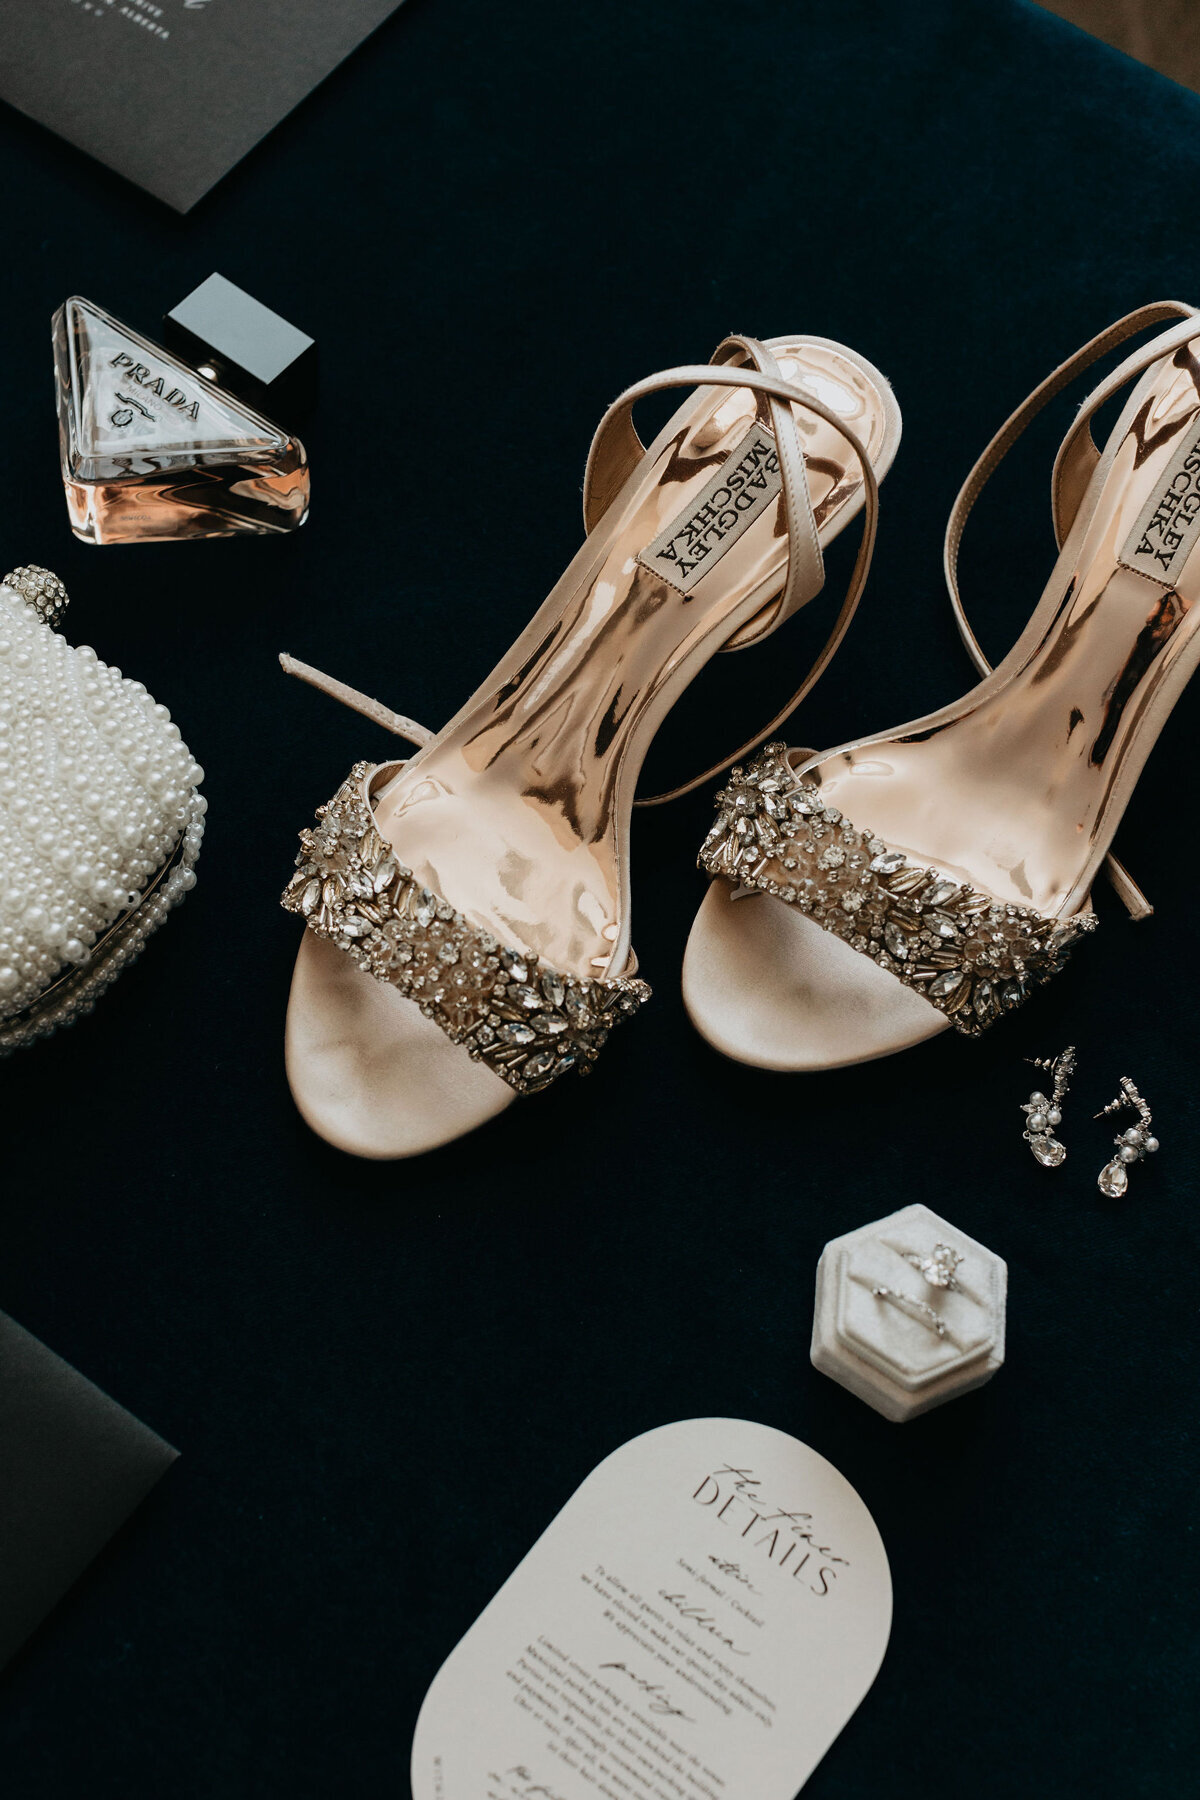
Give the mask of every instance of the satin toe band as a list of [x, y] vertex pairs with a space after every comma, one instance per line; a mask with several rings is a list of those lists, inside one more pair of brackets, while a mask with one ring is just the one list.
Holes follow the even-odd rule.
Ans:
[[317, 809], [317, 827], [301, 831], [296, 870], [282, 897], [283, 908], [302, 917], [308, 928], [346, 952], [361, 968], [411, 1000], [474, 1060], [482, 1061], [521, 1095], [538, 1091], [575, 1067], [586, 1073], [615, 1024], [634, 1013], [651, 996], [648, 984], [634, 977], [600, 980], [558, 973], [529, 952], [503, 945], [414, 878], [376, 829], [369, 796], [374, 766], [360, 761], [329, 803]]
[[699, 853], [700, 867], [745, 888], [774, 895], [876, 962], [943, 1012], [962, 1035], [975, 1036], [1062, 968], [1073, 941], [1096, 928], [1097, 918], [1090, 910], [1060, 921], [1000, 900], [918, 862], [847, 820], [837, 808], [824, 803], [815, 784], [797, 780], [783, 744], [771, 744], [746, 770], [736, 769], [718, 797], [718, 817]]

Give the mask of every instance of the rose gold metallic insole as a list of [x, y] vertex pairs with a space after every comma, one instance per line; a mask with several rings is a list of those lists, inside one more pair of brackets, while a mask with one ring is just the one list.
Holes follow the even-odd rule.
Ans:
[[[1147, 501], [1161, 489], [1173, 459], [1200, 418], [1200, 366], [1185, 351], [1153, 366], [1125, 407], [1038, 608], [1015, 648], [993, 674], [957, 704], [891, 733], [855, 743], [799, 766], [855, 824], [960, 881], [1053, 916], [1069, 916], [1082, 908], [1150, 748], [1200, 657], [1195, 602], [1200, 596], [1200, 555], [1190, 557], [1174, 589], [1124, 567], [1118, 559]], [[776, 1069], [827, 1068], [887, 1054], [947, 1029], [946, 1017], [871, 962], [771, 896], [738, 899], [718, 880], [700, 910], [685, 957], [685, 999], [696, 1027], [717, 1047], [741, 1060]]]
[[[377, 824], [421, 880], [506, 943], [528, 947], [561, 971], [603, 977], [631, 968], [627, 854], [629, 814], [641, 761], [663, 715], [703, 664], [782, 590], [789, 554], [781, 501], [775, 501], [685, 596], [636, 558], [679, 516], [765, 412], [746, 391], [704, 388], [670, 420], [522, 636], [464, 709], [376, 794]], [[456, 1136], [509, 1103], [512, 1090], [454, 1046], [410, 1004], [365, 975], [335, 949], [307, 935], [298, 960], [288, 1021], [288, 1071], [296, 1101], [313, 1128], [342, 1147], [365, 1155], [403, 1156]], [[894, 451], [899, 419], [889, 391], [852, 353], [817, 341], [771, 340], [784, 379], [812, 383], [817, 398], [846, 418], [882, 476]], [[861, 506], [864, 492], [854, 453], [834, 427], [796, 407], [819, 536], [827, 544]]]

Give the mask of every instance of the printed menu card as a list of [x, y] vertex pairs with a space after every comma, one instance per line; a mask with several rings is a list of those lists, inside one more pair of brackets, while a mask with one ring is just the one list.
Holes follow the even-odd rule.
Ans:
[[780, 1430], [740, 1420], [701, 1419], [664, 1426], [625, 1444], [587, 1478], [444, 1663], [427, 1695], [417, 1723], [412, 1758], [413, 1800], [767, 1800], [791, 1800], [865, 1696], [883, 1659], [891, 1624], [891, 1580], [882, 1540], [864, 1503], [833, 1465]]

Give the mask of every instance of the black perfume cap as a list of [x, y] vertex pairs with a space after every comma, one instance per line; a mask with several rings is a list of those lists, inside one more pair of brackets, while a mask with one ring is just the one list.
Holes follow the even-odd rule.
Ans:
[[212, 274], [164, 316], [165, 344], [207, 377], [285, 425], [311, 408], [316, 392], [317, 354], [316, 341], [217, 272]]

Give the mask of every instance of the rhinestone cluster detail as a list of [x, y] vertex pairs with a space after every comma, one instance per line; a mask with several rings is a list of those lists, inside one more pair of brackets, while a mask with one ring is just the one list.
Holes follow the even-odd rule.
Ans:
[[58, 628], [69, 602], [65, 585], [55, 573], [39, 565], [21, 565], [5, 576], [4, 585], [20, 595], [33, 610], [41, 621], [52, 628]]
[[1113, 1139], [1117, 1154], [1101, 1171], [1098, 1180], [1099, 1189], [1108, 1198], [1120, 1198], [1126, 1193], [1128, 1186], [1128, 1170], [1131, 1165], [1159, 1151], [1159, 1140], [1153, 1135], [1151, 1109], [1129, 1077], [1121, 1077], [1121, 1094], [1095, 1117], [1101, 1118], [1126, 1108], [1137, 1110], [1140, 1122]]
[[748, 769], [734, 768], [727, 786], [717, 795], [718, 817], [699, 853], [700, 867], [745, 887], [777, 896], [876, 962], [943, 1012], [962, 1035], [976, 1036], [1062, 968], [1073, 941], [1096, 928], [1095, 913], [1084, 912], [1062, 922], [1005, 902], [922, 864], [848, 821], [837, 808], [826, 804], [814, 783], [798, 780], [786, 759], [786, 746], [771, 743]]
[[418, 881], [376, 829], [368, 795], [372, 764], [359, 762], [328, 805], [317, 808], [317, 828], [302, 830], [296, 869], [281, 899], [284, 908], [302, 917], [307, 927], [349, 954], [360, 967], [410, 999], [474, 1060], [482, 1061], [521, 1095], [539, 1091], [574, 1067], [586, 1074], [615, 1024], [634, 1013], [650, 996], [650, 986], [637, 978], [602, 980], [559, 974], [532, 953], [503, 945]]

